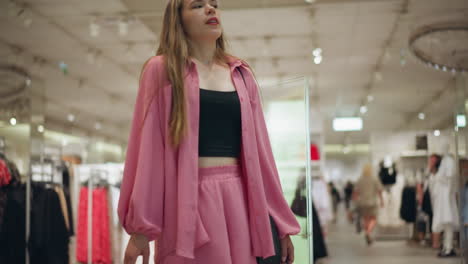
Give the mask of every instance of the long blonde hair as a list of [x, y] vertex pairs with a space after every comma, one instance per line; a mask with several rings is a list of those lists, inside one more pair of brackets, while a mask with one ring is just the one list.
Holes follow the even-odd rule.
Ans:
[[[184, 79], [184, 71], [185, 67], [189, 62], [189, 58], [191, 54], [190, 46], [182, 23], [182, 12], [184, 0], [170, 0], [167, 5], [165, 10], [160, 38], [160, 44], [158, 49], [156, 55], [164, 55], [164, 62], [168, 78], [172, 86], [172, 100], [170, 122], [170, 127], [171, 143], [176, 147], [179, 145], [187, 131], [187, 118], [185, 98]], [[226, 62], [229, 55], [226, 50], [227, 43], [223, 34], [216, 40], [216, 49], [214, 58], [216, 62]]]
[[362, 173], [361, 178], [365, 179], [374, 177], [373, 176], [373, 172], [372, 165], [370, 164], [365, 164], [363, 168], [363, 169]]

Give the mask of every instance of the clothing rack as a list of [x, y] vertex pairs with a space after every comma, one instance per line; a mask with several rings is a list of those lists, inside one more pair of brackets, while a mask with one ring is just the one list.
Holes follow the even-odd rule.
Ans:
[[[31, 226], [31, 192], [32, 190], [31, 185], [33, 181], [33, 168], [34, 164], [41, 166], [41, 175], [44, 176], [43, 172], [44, 164], [51, 164], [51, 172], [50, 179], [49, 183], [54, 181], [53, 174], [54, 162], [59, 161], [61, 156], [62, 150], [58, 148], [59, 155], [52, 155], [46, 154], [44, 146], [42, 146], [42, 150], [39, 157], [39, 160], [31, 160], [29, 166], [29, 172], [26, 183], [26, 228], [25, 237], [26, 241], [29, 241]], [[30, 264], [30, 258], [27, 246], [25, 250], [26, 252], [26, 264]]]
[[[87, 181], [86, 181], [88, 189], [88, 207], [87, 222], [92, 223], [93, 209], [93, 192], [90, 190], [93, 190], [95, 185], [99, 185], [104, 181], [106, 181], [109, 174], [106, 170], [98, 168], [91, 168], [89, 177]], [[93, 248], [92, 241], [93, 235], [93, 226], [92, 224], [88, 224], [87, 240], [88, 248], [91, 249]], [[87, 255], [88, 264], [92, 264], [92, 249], [87, 251], [88, 257]]]

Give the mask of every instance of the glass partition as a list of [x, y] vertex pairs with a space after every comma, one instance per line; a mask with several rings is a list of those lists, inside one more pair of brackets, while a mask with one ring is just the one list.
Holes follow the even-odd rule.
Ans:
[[[313, 256], [312, 231], [311, 225], [312, 221], [312, 214], [309, 191], [310, 189], [310, 176], [309, 160], [310, 155], [309, 122], [309, 101], [307, 79], [303, 78], [287, 80], [276, 85], [262, 87], [263, 94], [276, 95], [281, 92], [287, 91], [288, 95], [295, 94], [291, 97], [285, 98], [278, 96], [274, 99], [268, 98], [263, 98], [263, 108], [275, 159], [277, 165], [284, 194], [287, 201], [292, 208], [296, 198], [296, 203], [297, 207], [296, 216], [301, 226], [301, 234], [297, 236], [292, 237], [295, 249], [295, 263], [312, 263]], [[305, 197], [301, 205], [299, 197]]]
[[468, 154], [468, 147], [467, 143], [468, 135], [468, 130], [466, 126], [467, 102], [467, 90], [468, 88], [466, 74], [464, 73], [458, 73], [455, 77], [455, 91], [456, 99], [454, 112], [455, 128], [455, 146], [456, 160], [458, 160], [459, 172], [458, 187], [459, 185], [459, 193], [460, 223], [460, 244], [462, 263], [468, 263], [468, 245], [467, 241], [468, 235]]

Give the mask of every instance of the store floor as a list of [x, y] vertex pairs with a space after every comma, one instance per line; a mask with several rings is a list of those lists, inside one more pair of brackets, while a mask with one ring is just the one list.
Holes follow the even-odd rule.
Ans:
[[414, 264], [451, 264], [460, 263], [460, 258], [441, 259], [437, 258], [437, 252], [429, 248], [416, 245], [409, 246], [406, 241], [377, 241], [370, 247], [366, 245], [363, 234], [359, 235], [355, 232], [354, 226], [348, 223], [345, 217], [344, 209], [341, 207], [339, 213], [339, 218], [336, 224], [330, 224], [329, 233], [327, 236], [327, 244], [329, 252], [329, 258], [319, 263], [334, 264], [405, 264], [409, 263]]

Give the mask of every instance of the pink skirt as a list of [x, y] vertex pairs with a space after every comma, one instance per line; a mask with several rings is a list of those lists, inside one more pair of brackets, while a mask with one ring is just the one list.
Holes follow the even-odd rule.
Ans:
[[177, 256], [167, 256], [162, 260], [162, 264], [244, 264], [257, 264], [256, 257], [252, 256], [249, 225], [248, 218], [247, 199], [241, 167], [236, 165], [223, 166], [204, 168], [199, 168], [199, 212], [205, 228], [210, 238], [209, 242], [195, 250], [195, 259], [191, 260]]

